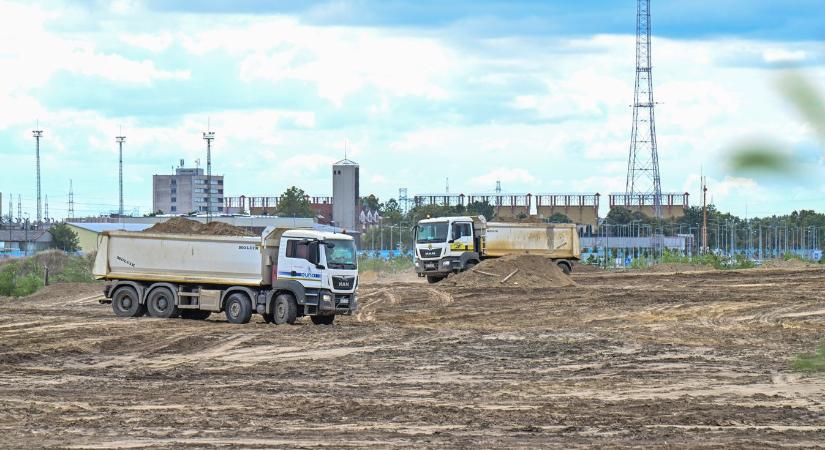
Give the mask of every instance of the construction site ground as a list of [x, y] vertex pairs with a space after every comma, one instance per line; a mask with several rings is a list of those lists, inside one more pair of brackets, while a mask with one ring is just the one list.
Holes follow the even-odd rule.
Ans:
[[5, 448], [38, 447], [80, 448], [329, 447], [419, 447], [534, 448], [542, 446], [821, 446], [825, 432], [825, 375], [794, 372], [789, 361], [825, 342], [825, 269], [757, 270], [732, 272], [573, 274], [577, 286], [538, 290], [521, 287], [472, 288], [429, 285], [414, 277], [374, 278], [360, 287], [361, 313], [339, 319], [333, 327], [315, 326], [304, 318], [295, 326], [265, 325], [258, 315], [247, 325], [229, 325], [221, 314], [204, 321], [115, 318], [108, 305], [99, 305], [100, 284], [55, 285], [27, 298], [0, 300], [0, 428]]

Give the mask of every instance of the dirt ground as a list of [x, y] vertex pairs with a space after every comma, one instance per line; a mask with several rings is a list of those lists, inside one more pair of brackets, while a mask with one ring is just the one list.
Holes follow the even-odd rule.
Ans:
[[258, 315], [249, 325], [230, 325], [219, 315], [204, 321], [114, 318], [109, 306], [98, 304], [100, 285], [55, 285], [27, 299], [0, 299], [0, 426], [4, 447], [121, 448], [310, 447], [471, 447], [682, 446], [705, 447], [820, 446], [825, 436], [825, 376], [794, 373], [788, 363], [795, 354], [811, 351], [825, 340], [825, 269], [764, 270], [760, 271], [635, 274], [590, 273], [574, 275], [576, 286], [545, 290], [520, 288], [470, 289], [393, 280], [365, 282], [360, 289], [361, 312], [330, 327], [314, 326], [305, 319], [295, 326], [265, 325]]

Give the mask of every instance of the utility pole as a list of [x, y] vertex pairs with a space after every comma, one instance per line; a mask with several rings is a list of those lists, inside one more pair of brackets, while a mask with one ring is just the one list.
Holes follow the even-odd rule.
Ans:
[[33, 131], [33, 135], [36, 140], [36, 177], [37, 185], [36, 189], [37, 193], [37, 206], [36, 211], [37, 213], [36, 220], [38, 224], [42, 221], [41, 200], [41, 182], [40, 159], [40, 140], [43, 135], [43, 131], [38, 129]]
[[71, 219], [75, 218], [74, 217], [74, 199], [72, 181], [70, 178], [70, 185], [68, 199], [68, 217]]
[[22, 195], [18, 194], [18, 203], [17, 214], [18, 220], [22, 222], [22, 203], [21, 196]]
[[49, 221], [48, 202], [48, 196], [46, 193], [45, 197], [45, 201], [44, 216], [45, 221], [47, 222]]
[[203, 133], [203, 138], [207, 143], [207, 223], [211, 222], [212, 214], [212, 188], [211, 165], [211, 143], [214, 138], [214, 132], [208, 131]]
[[702, 240], [702, 253], [706, 253], [708, 250], [708, 244], [707, 240], [708, 236], [707, 231], [707, 191], [708, 191], [706, 179], [703, 175], [702, 180], [703, 202], [703, 217]]
[[121, 218], [124, 214], [123, 177], [123, 144], [126, 138], [121, 134], [121, 136], [117, 136], [116, 141], [119, 146], [119, 215]]

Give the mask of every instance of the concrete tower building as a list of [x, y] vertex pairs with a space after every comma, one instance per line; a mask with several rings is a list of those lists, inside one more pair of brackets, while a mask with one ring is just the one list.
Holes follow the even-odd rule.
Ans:
[[360, 198], [359, 187], [359, 165], [348, 159], [344, 159], [333, 164], [333, 212], [332, 216], [333, 220], [337, 226], [349, 230], [357, 230], [359, 222], [358, 219]]

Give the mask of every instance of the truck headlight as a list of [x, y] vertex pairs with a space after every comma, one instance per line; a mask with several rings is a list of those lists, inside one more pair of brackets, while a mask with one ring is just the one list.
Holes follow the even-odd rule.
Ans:
[[450, 265], [450, 261], [448, 260], [446, 260], [441, 263], [445, 266], [449, 266]]
[[327, 302], [327, 303], [332, 301], [332, 297], [330, 294], [326, 294], [326, 293], [322, 295], [322, 301]]

